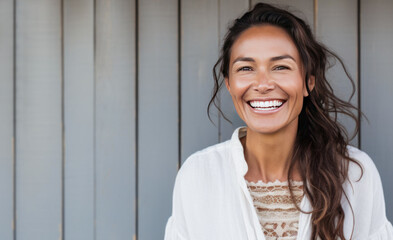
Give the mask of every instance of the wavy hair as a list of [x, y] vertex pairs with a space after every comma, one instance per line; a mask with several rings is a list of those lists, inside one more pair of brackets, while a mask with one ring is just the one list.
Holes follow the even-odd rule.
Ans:
[[[334, 95], [333, 90], [325, 75], [327, 69], [333, 65], [328, 61], [335, 58], [340, 62], [353, 88], [351, 99], [355, 92], [355, 84], [342, 61], [338, 56], [316, 40], [306, 22], [287, 11], [264, 3], [258, 3], [253, 9], [234, 21], [233, 25], [229, 29], [224, 41], [219, 58], [213, 69], [214, 79], [215, 84], [212, 97], [209, 103], [207, 111], [210, 119], [210, 107], [214, 104], [227, 121], [219, 106], [218, 94], [224, 82], [224, 78], [228, 77], [231, 48], [241, 33], [253, 26], [264, 25], [268, 24], [282, 28], [287, 32], [296, 46], [303, 64], [305, 75], [304, 79], [309, 96], [304, 98], [303, 107], [299, 117], [299, 124], [292, 158], [287, 176], [290, 180], [292, 171], [296, 163], [299, 165], [300, 172], [304, 185], [304, 192], [310, 201], [313, 209], [311, 212], [305, 212], [296, 204], [291, 185], [289, 180], [289, 187], [293, 202], [299, 210], [312, 215], [312, 239], [332, 240], [339, 239], [344, 239], [344, 221], [345, 215], [341, 203], [343, 196], [349, 202], [342, 185], [348, 178], [348, 167], [351, 161], [359, 166], [363, 175], [363, 170], [359, 162], [349, 156], [347, 148], [350, 139], [345, 129], [338, 121], [338, 114], [343, 114], [353, 119], [356, 124], [354, 133], [354, 137], [359, 130], [359, 118], [354, 112], [361, 112], [349, 102], [340, 99]], [[310, 91], [307, 80], [311, 76], [315, 76], [315, 87]]]

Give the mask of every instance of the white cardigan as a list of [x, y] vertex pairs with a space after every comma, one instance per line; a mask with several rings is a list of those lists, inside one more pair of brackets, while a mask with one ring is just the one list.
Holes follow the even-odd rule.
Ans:
[[[244, 178], [248, 168], [239, 138], [245, 135], [245, 128], [237, 128], [233, 134], [231, 140], [209, 147], [190, 156], [182, 166], [177, 175], [174, 190], [172, 215], [167, 222], [164, 240], [261, 240], [265, 239]], [[355, 222], [353, 240], [393, 240], [393, 227], [386, 217], [383, 190], [379, 174], [374, 164], [367, 154], [354, 147], [349, 147], [350, 156], [356, 159], [362, 164], [364, 171], [363, 176], [359, 182], [360, 170], [356, 164], [350, 163], [349, 170], [349, 182], [344, 183], [344, 187], [353, 208]], [[311, 239], [311, 218], [310, 214], [301, 213], [299, 219], [298, 240], [306, 240]], [[350, 237], [353, 225], [353, 219], [351, 210], [347, 201], [343, 199], [342, 204], [345, 213], [344, 232], [346, 239]], [[311, 210], [311, 204], [305, 196], [301, 203], [301, 209], [307, 211]]]

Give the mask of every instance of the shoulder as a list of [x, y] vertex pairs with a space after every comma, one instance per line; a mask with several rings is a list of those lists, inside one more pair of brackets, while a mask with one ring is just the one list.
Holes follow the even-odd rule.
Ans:
[[224, 142], [209, 147], [195, 153], [188, 157], [179, 170], [175, 180], [174, 197], [178, 204], [174, 203], [174, 207], [181, 205], [188, 211], [194, 212], [192, 214], [188, 213], [188, 216], [198, 215], [199, 210], [195, 208], [196, 201], [200, 207], [203, 204], [215, 204], [211, 201], [206, 199], [216, 199], [223, 196], [219, 192], [229, 188], [233, 179], [233, 166], [231, 163], [229, 142]]
[[197, 174], [199, 178], [201, 174], [205, 174], [213, 171], [214, 172], [221, 170], [224, 170], [228, 166], [229, 162], [230, 146], [230, 141], [227, 141], [213, 145], [201, 150], [194, 153], [185, 160], [180, 169], [178, 174], [183, 178], [187, 176], [190, 177]]
[[348, 154], [350, 158], [357, 162], [350, 162], [348, 169], [348, 180], [350, 184], [353, 191], [355, 191], [355, 194], [368, 192], [370, 197], [373, 194], [377, 194], [383, 198], [383, 194], [382, 185], [379, 173], [374, 162], [367, 153], [357, 148], [352, 146], [348, 146]]
[[[348, 169], [348, 180], [344, 185], [344, 189], [350, 203], [350, 206], [346, 204], [343, 205], [344, 209], [349, 216], [351, 215], [349, 208], [353, 209], [354, 216], [355, 220], [354, 239], [358, 239], [361, 235], [368, 236], [379, 233], [383, 227], [390, 225], [386, 217], [385, 202], [382, 184], [379, 173], [373, 161], [369, 156], [369, 155], [355, 147], [349, 146], [348, 151], [349, 157], [356, 161], [358, 164], [351, 162]], [[389, 232], [393, 230], [389, 228]]]
[[210, 188], [212, 180], [214, 176], [213, 172], [219, 172], [220, 165], [222, 165], [227, 154], [228, 144], [226, 141], [206, 148], [195, 153], [188, 157], [182, 165], [179, 170], [176, 177], [173, 193], [172, 215], [167, 224], [166, 230], [167, 238], [178, 238], [174, 236], [184, 236], [184, 239], [187, 239], [192, 229], [188, 226], [201, 218], [201, 204], [211, 201], [204, 201], [214, 189]]
[[[231, 178], [233, 178], [234, 167], [233, 166], [230, 155], [231, 150], [229, 140], [206, 148], [196, 152], [187, 158], [180, 168], [177, 174], [175, 184], [175, 190], [182, 194], [192, 195], [194, 196], [198, 193], [204, 195], [208, 194], [215, 189], [226, 186]], [[189, 194], [190, 189], [192, 189], [193, 194]]]
[[361, 150], [357, 148], [352, 146], [347, 146], [348, 154], [350, 158], [357, 162], [350, 162], [348, 170], [348, 177], [351, 182], [355, 184], [360, 184], [363, 188], [367, 186], [370, 188], [374, 188], [380, 186], [380, 176], [378, 171], [373, 161], [368, 154]]

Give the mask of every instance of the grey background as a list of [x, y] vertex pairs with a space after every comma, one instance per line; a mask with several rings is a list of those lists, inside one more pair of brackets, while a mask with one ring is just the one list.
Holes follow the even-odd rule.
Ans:
[[[229, 22], [249, 9], [256, 2], [245, 0], [0, 0], [0, 238], [6, 240], [64, 239], [73, 240], [162, 239], [166, 222], [171, 213], [172, 190], [178, 168], [190, 154], [205, 147], [228, 139], [237, 126], [244, 125], [237, 116], [227, 91], [222, 91], [221, 107], [234, 124], [229, 124], [214, 110], [213, 115], [216, 127], [208, 121], [206, 110], [213, 84], [211, 70], [218, 56], [219, 47]], [[370, 154], [379, 170], [384, 187], [388, 218], [393, 221], [392, 157], [393, 153], [393, 106], [393, 0], [346, 0], [282, 0], [265, 2], [284, 4], [310, 23], [318, 39], [342, 56], [359, 89], [352, 100], [366, 115], [369, 121], [362, 120], [361, 132], [351, 143]], [[346, 100], [350, 94], [350, 85], [339, 65], [327, 72], [336, 93]], [[344, 118], [339, 118], [350, 132], [353, 128], [353, 123]]]

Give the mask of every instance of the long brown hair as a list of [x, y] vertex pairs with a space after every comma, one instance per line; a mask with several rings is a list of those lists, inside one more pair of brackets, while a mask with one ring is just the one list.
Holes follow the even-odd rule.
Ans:
[[[319, 238], [323, 240], [345, 239], [344, 234], [344, 217], [354, 217], [345, 215], [341, 203], [343, 197], [348, 200], [342, 184], [348, 179], [348, 167], [350, 162], [354, 162], [363, 170], [358, 162], [354, 159], [350, 158], [347, 149], [349, 138], [345, 129], [337, 120], [338, 114], [343, 114], [353, 119], [356, 124], [354, 135], [359, 131], [359, 118], [353, 113], [359, 110], [349, 102], [340, 99], [334, 95], [333, 90], [325, 75], [326, 70], [331, 66], [329, 59], [337, 59], [341, 64], [353, 87], [351, 99], [355, 92], [354, 81], [348, 73], [341, 59], [335, 54], [315, 39], [310, 28], [304, 21], [285, 10], [263, 3], [258, 3], [253, 9], [234, 21], [225, 38], [220, 57], [213, 69], [215, 85], [213, 91], [213, 95], [208, 106], [208, 115], [211, 106], [215, 105], [222, 114], [217, 98], [225, 77], [228, 77], [230, 55], [232, 46], [242, 32], [253, 26], [268, 24], [282, 28], [287, 32], [295, 44], [300, 55], [305, 71], [305, 82], [309, 96], [304, 98], [303, 108], [299, 116], [299, 125], [294, 148], [294, 152], [288, 173], [289, 180], [296, 162], [299, 166], [301, 176], [304, 183], [304, 192], [309, 199], [313, 209], [309, 214], [312, 214], [312, 239]], [[315, 76], [315, 88], [310, 92], [307, 80], [311, 76]], [[294, 201], [291, 185], [289, 185], [292, 199]]]

